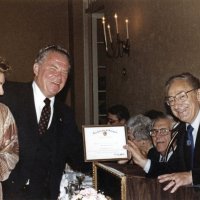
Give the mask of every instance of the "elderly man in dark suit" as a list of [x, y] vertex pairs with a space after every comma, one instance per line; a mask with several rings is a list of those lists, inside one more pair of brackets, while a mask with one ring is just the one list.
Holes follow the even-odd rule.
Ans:
[[148, 121], [147, 126], [141, 127], [141, 123], [136, 123], [133, 132], [137, 137], [144, 132], [148, 133], [150, 138], [147, 140], [152, 140], [154, 146], [149, 149], [147, 154], [144, 154], [138, 147], [136, 142], [135, 144], [135, 139], [133, 140], [129, 136], [128, 144], [124, 147], [132, 154], [132, 160], [138, 165], [143, 168], [146, 174], [146, 177], [155, 178], [162, 174], [182, 171], [186, 170], [184, 162], [184, 159], [180, 156], [179, 152], [181, 151], [179, 147], [176, 143], [176, 138], [177, 134], [175, 125], [176, 123], [172, 117], [163, 113], [158, 113], [160, 114], [153, 120], [151, 126]]
[[[5, 84], [6, 95], [0, 100], [5, 102], [11, 109], [14, 115], [18, 127], [19, 139], [19, 147], [20, 151], [19, 158], [19, 162], [4, 185], [5, 197], [4, 199], [26, 200], [31, 199], [35, 200], [46, 199], [57, 199], [59, 192], [59, 186], [63, 170], [67, 161], [72, 167], [80, 167], [83, 161], [83, 155], [81, 135], [78, 132], [72, 111], [65, 104], [61, 102], [55, 97], [63, 88], [68, 78], [70, 70], [70, 64], [69, 55], [67, 51], [61, 47], [56, 45], [52, 45], [40, 50], [38, 55], [35, 60], [33, 67], [34, 75], [35, 73], [34, 81], [30, 83], [9, 83]], [[43, 115], [43, 107], [47, 107], [45, 119], [41, 119]]]
[[154, 146], [155, 147], [149, 150], [148, 157], [151, 162], [149, 166], [148, 167], [148, 162], [145, 167], [145, 170], [149, 170], [148, 171], [147, 177], [158, 177], [158, 175], [175, 172], [185, 171], [186, 169], [185, 165], [184, 160], [180, 154], [181, 149], [179, 145], [177, 147], [177, 136], [178, 138], [177, 126], [180, 126], [179, 122], [177, 123], [173, 118], [171, 115], [167, 115], [163, 113], [159, 117], [155, 118], [152, 124], [152, 128], [150, 131], [150, 135], [151, 135]]
[[169, 105], [172, 112], [179, 120], [183, 122], [184, 127], [179, 129], [179, 137], [178, 144], [183, 148], [181, 155], [184, 156], [185, 162], [187, 169], [185, 172], [181, 172], [169, 174], [162, 175], [158, 177], [160, 183], [168, 181], [168, 184], [164, 188], [164, 190], [170, 190], [171, 193], [174, 193], [180, 186], [187, 185], [200, 185], [200, 158], [199, 154], [200, 150], [200, 82], [198, 78], [189, 73], [181, 73], [183, 74], [176, 75], [170, 78], [166, 83], [166, 103]]

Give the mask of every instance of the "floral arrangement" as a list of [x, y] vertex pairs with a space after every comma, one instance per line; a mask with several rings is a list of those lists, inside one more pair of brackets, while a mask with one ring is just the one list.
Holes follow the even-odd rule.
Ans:
[[[67, 165], [64, 173], [60, 184], [60, 192], [59, 196], [57, 200], [108, 200], [112, 199], [106, 196], [101, 192], [97, 192], [92, 186], [92, 177], [88, 176], [84, 176], [84, 179], [82, 183], [80, 184], [77, 179], [77, 175], [81, 173], [79, 172], [75, 172]], [[79, 189], [81, 185], [81, 190], [79, 190]]]
[[99, 193], [94, 189], [90, 187], [91, 188], [86, 188], [82, 190], [81, 190], [75, 195], [73, 195], [71, 200], [107, 200], [107, 198], [101, 193]]

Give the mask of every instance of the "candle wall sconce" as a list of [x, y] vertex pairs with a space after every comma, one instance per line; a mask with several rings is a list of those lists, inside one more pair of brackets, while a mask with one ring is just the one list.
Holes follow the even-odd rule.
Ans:
[[[105, 49], [108, 56], [109, 57], [116, 58], [123, 57], [126, 53], [129, 57], [130, 51], [130, 45], [129, 34], [128, 23], [129, 23], [128, 19], [125, 20], [126, 30], [126, 39], [124, 40], [123, 41], [120, 37], [118, 26], [118, 22], [117, 18], [118, 18], [117, 14], [114, 15], [115, 20], [116, 30], [116, 35], [114, 38], [111, 33], [111, 28], [109, 24], [107, 24], [107, 30], [106, 27], [106, 21], [105, 17], [102, 18], [103, 30], [104, 35]], [[107, 36], [108, 34], [108, 38]]]

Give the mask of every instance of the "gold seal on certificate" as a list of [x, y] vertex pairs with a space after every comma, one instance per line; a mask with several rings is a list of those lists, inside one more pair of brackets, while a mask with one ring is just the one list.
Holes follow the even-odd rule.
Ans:
[[126, 144], [127, 140], [126, 134], [126, 130], [125, 126], [82, 126], [83, 132], [82, 130], [83, 135], [84, 147], [85, 161], [89, 161], [108, 160], [116, 160], [127, 159], [128, 157], [127, 150], [126, 150], [122, 147]]

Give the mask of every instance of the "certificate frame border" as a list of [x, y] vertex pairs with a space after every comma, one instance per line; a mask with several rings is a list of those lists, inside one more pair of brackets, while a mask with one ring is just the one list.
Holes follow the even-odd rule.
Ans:
[[87, 162], [105, 161], [111, 161], [120, 160], [124, 160], [128, 159], [128, 151], [127, 153], [127, 157], [125, 158], [108, 158], [104, 159], [106, 158], [98, 159], [89, 159], [87, 158], [86, 145], [85, 132], [85, 128], [105, 128], [103, 127], [107, 128], [111, 128], [111, 130], [114, 126], [115, 128], [118, 127], [124, 127], [125, 135], [125, 139], [124, 137], [126, 144], [128, 139], [127, 134], [127, 129], [125, 125], [124, 126], [122, 125], [113, 125], [115, 126], [111, 125], [113, 126], [109, 125], [82, 125], [82, 135], [83, 139], [84, 155], [84, 161]]

